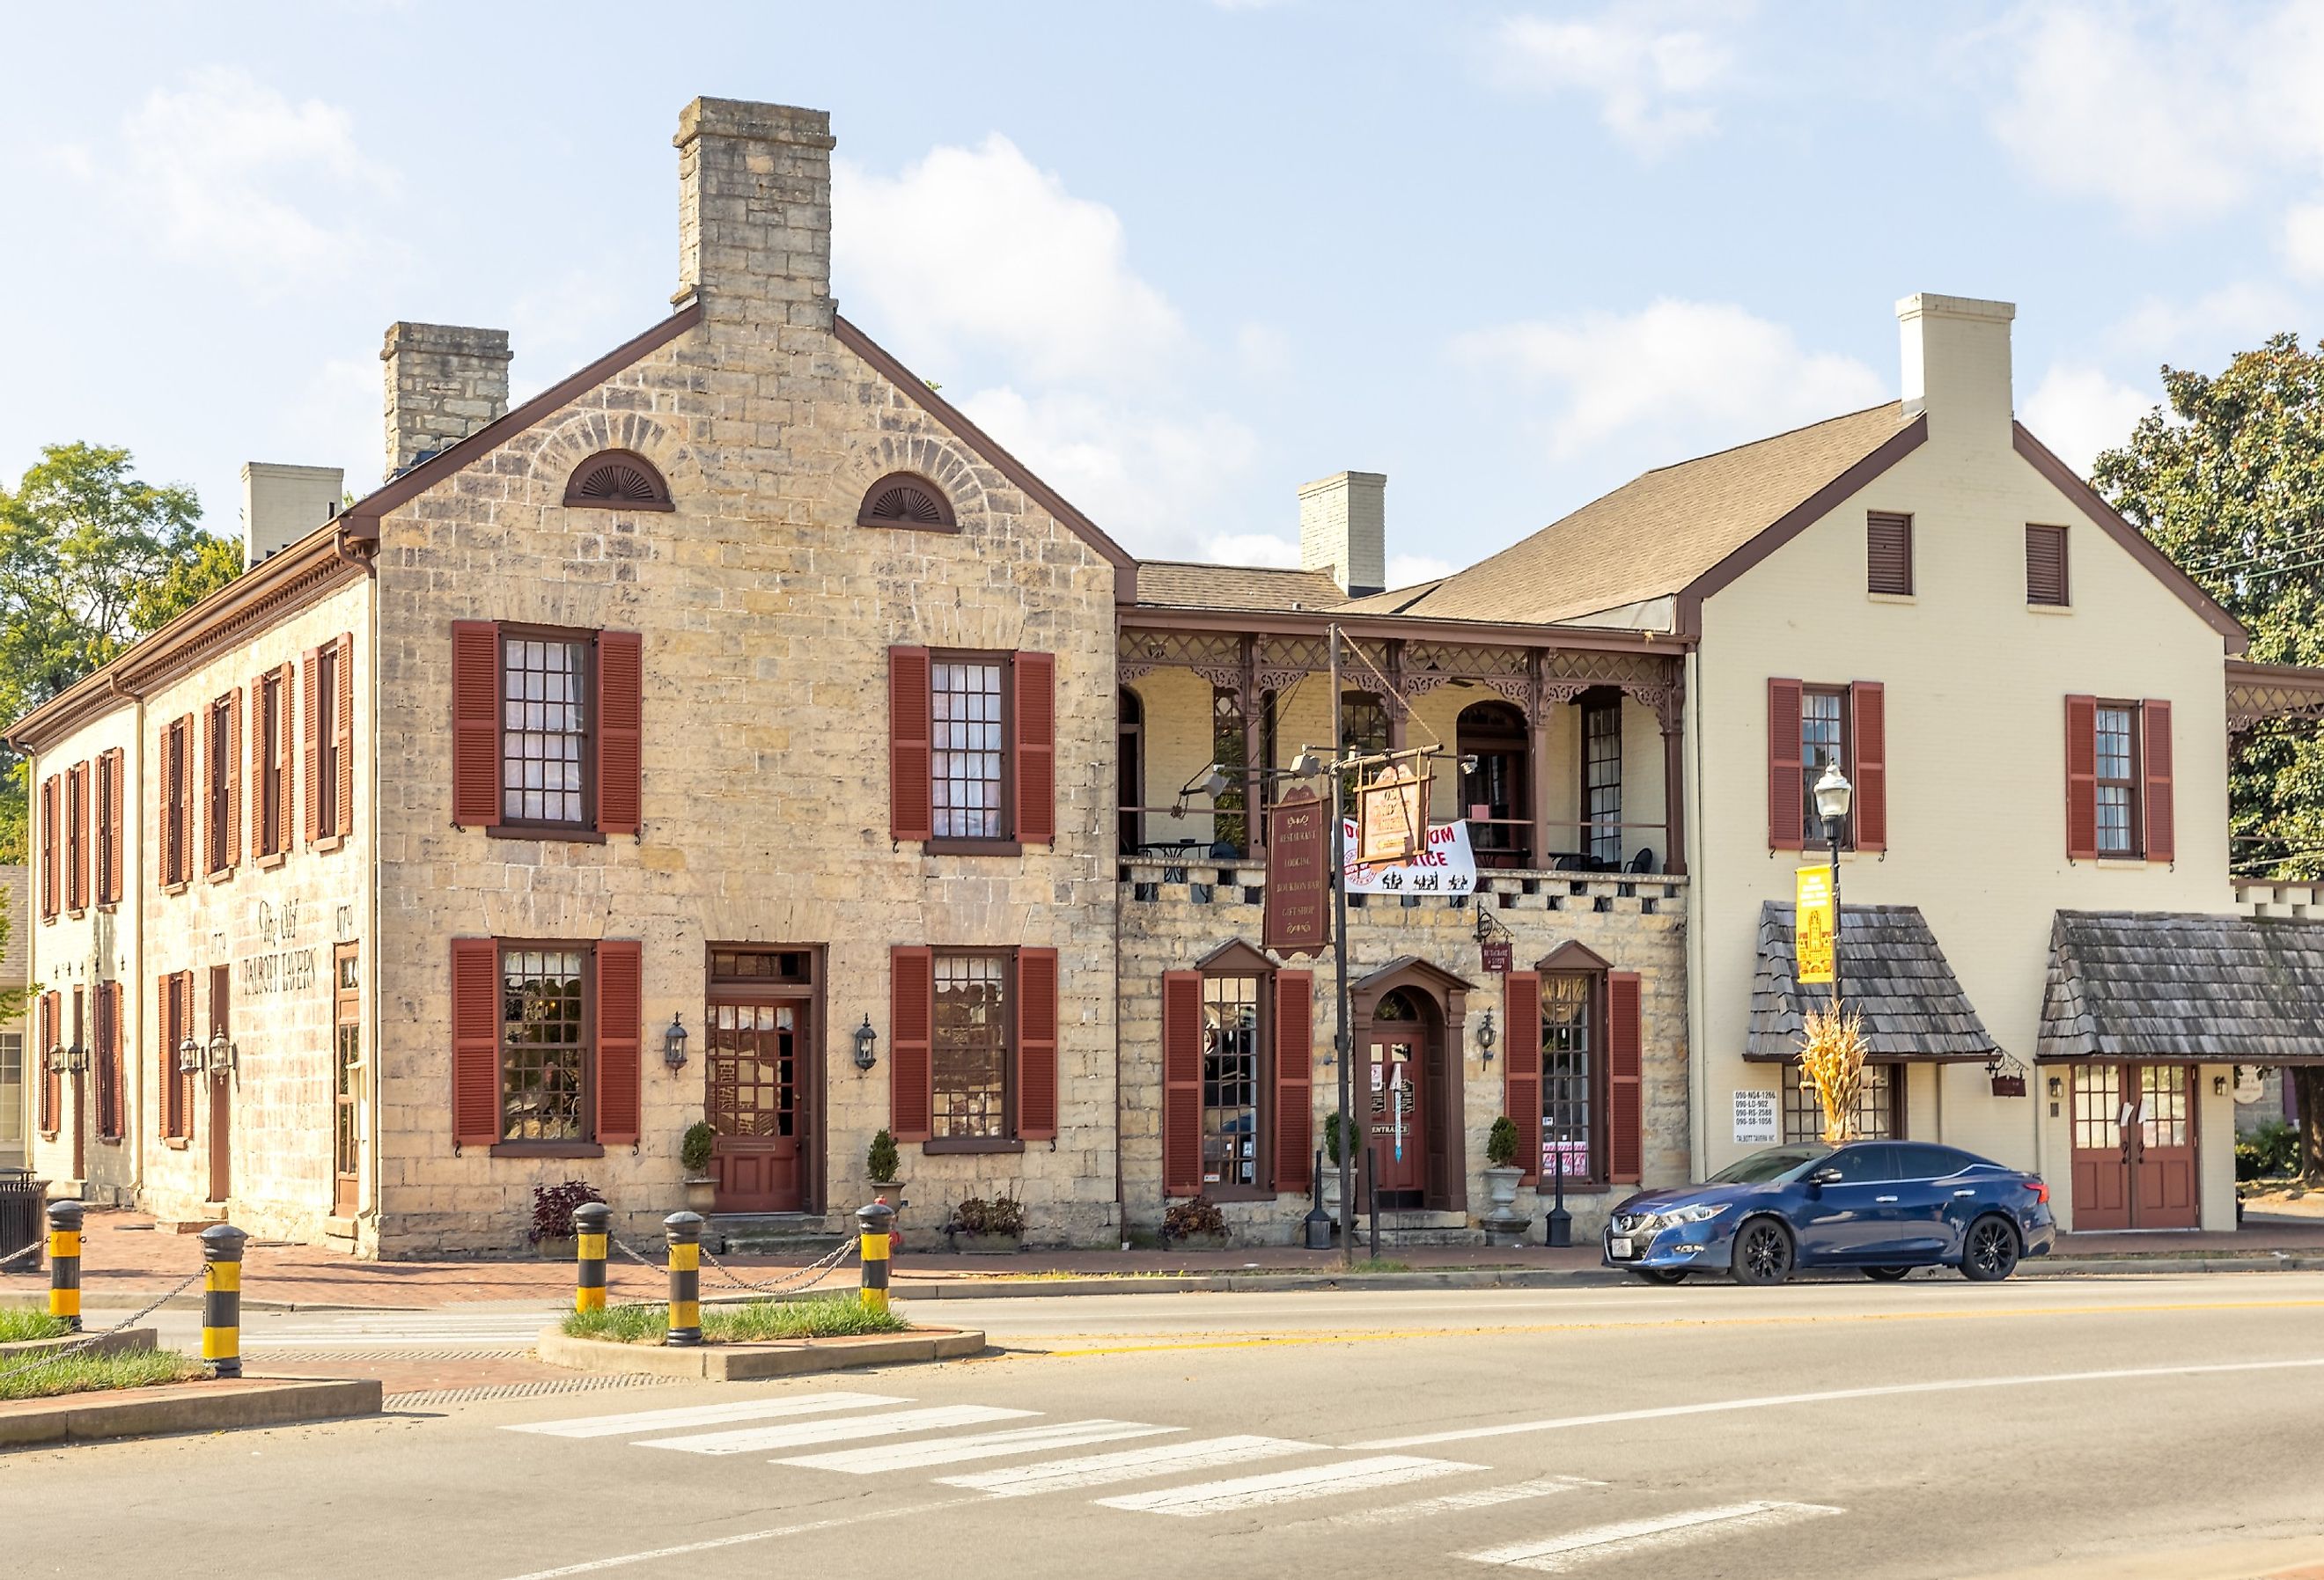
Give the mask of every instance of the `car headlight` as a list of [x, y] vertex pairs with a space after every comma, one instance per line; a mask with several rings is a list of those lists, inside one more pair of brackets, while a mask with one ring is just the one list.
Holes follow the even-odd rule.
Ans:
[[1725, 1210], [1727, 1204], [1696, 1204], [1675, 1209], [1662, 1215], [1665, 1223], [1674, 1226], [1706, 1221], [1718, 1215]]

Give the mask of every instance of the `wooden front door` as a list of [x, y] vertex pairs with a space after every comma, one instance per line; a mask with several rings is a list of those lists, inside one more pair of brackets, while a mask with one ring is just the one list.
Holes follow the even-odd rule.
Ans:
[[2077, 1065], [2072, 1071], [2072, 1155], [2073, 1227], [2080, 1232], [2144, 1228], [2194, 1228], [2199, 1221], [2192, 1068], [2186, 1065]]
[[335, 946], [332, 968], [334, 975], [333, 1088], [334, 1215], [350, 1218], [358, 1209], [363, 1136], [359, 1104], [362, 1060], [358, 948], [353, 942]]
[[[203, 1078], [208, 1090], [208, 1202], [224, 1203], [230, 1199], [231, 1174], [231, 1076], [229, 1068], [212, 1066]], [[230, 975], [226, 966], [210, 967], [211, 1026], [214, 1039], [223, 1034], [231, 1045], [230, 1010]]]
[[1426, 1182], [1427, 1123], [1423, 1026], [1416, 1023], [1392, 1031], [1374, 1031], [1370, 1044], [1370, 1152], [1382, 1210], [1422, 1207]]
[[782, 1212], [804, 1210], [806, 1201], [800, 1075], [808, 1030], [809, 1000], [713, 1003], [708, 1008], [707, 1119], [716, 1134], [713, 1152], [716, 1211], [724, 1212]]

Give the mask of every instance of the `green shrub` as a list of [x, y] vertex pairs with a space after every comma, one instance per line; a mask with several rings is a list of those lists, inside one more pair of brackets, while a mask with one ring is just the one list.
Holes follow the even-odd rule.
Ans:
[[869, 1147], [866, 1161], [869, 1180], [875, 1184], [892, 1184], [897, 1182], [900, 1163], [899, 1150], [890, 1131], [884, 1128], [877, 1132]]
[[2298, 1128], [2280, 1118], [2265, 1122], [2246, 1136], [2239, 1137], [2236, 1144], [2236, 1176], [2239, 1180], [2287, 1178], [2298, 1173], [2300, 1159], [2300, 1140]]
[[1497, 1168], [1511, 1167], [1517, 1156], [1521, 1138], [1515, 1122], [1508, 1115], [1496, 1117], [1489, 1130], [1486, 1144], [1486, 1153], [1489, 1165]]
[[1227, 1236], [1229, 1230], [1222, 1210], [1204, 1197], [1198, 1196], [1194, 1198], [1173, 1203], [1166, 1211], [1164, 1234], [1167, 1241], [1180, 1241], [1195, 1236]]
[[1327, 1115], [1324, 1125], [1325, 1144], [1328, 1159], [1335, 1169], [1342, 1160], [1342, 1137], [1343, 1126], [1342, 1115], [1336, 1111]]
[[954, 1206], [946, 1226], [949, 1233], [960, 1234], [1021, 1237], [1026, 1228], [1026, 1215], [1022, 1202], [1005, 1194], [992, 1198], [968, 1197]]
[[716, 1132], [707, 1122], [696, 1122], [683, 1134], [680, 1151], [681, 1168], [690, 1176], [699, 1177], [707, 1173], [711, 1166]]

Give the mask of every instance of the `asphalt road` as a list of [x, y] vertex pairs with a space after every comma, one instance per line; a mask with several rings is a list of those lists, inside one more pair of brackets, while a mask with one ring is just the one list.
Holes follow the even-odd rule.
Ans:
[[[440, 1407], [367, 1421], [0, 1456], [0, 1519], [9, 1574], [208, 1575], [742, 1576], [772, 1572], [1141, 1576], [1323, 1570], [1363, 1576], [1562, 1573], [1661, 1580], [1765, 1576], [2249, 1575], [2324, 1560], [2324, 1274], [2266, 1274], [1971, 1286], [1954, 1278], [1788, 1287], [1146, 1296], [944, 1303], [912, 1314], [983, 1325], [1005, 1353], [977, 1362], [756, 1385], [664, 1385]], [[396, 1343], [498, 1341], [506, 1308], [487, 1326], [459, 1312], [396, 1325]], [[281, 1330], [300, 1354], [369, 1342], [363, 1317], [308, 1317]]]

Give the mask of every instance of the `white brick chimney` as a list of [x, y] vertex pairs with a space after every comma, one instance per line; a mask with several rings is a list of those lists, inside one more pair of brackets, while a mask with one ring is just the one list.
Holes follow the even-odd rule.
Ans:
[[387, 330], [381, 356], [384, 365], [386, 477], [393, 477], [503, 416], [508, 409], [510, 345], [506, 330], [398, 321]]
[[1384, 497], [1386, 476], [1381, 474], [1343, 471], [1299, 487], [1301, 553], [1302, 568], [1327, 571], [1342, 589], [1354, 596], [1386, 590]]
[[245, 462], [241, 468], [244, 498], [243, 512], [246, 569], [313, 532], [337, 514], [344, 498], [344, 473], [342, 468], [254, 462]]
[[2013, 303], [1916, 292], [1896, 303], [1902, 342], [1902, 395], [1907, 413], [1928, 413], [1932, 442], [1952, 442], [1966, 439], [1983, 443], [2010, 444], [2013, 412], [2011, 326], [2016, 310]]
[[826, 112], [790, 106], [705, 97], [685, 106], [674, 142], [680, 154], [680, 283], [674, 303], [699, 297], [709, 317], [732, 321], [830, 329], [835, 311], [830, 290], [831, 151], [835, 145]]

